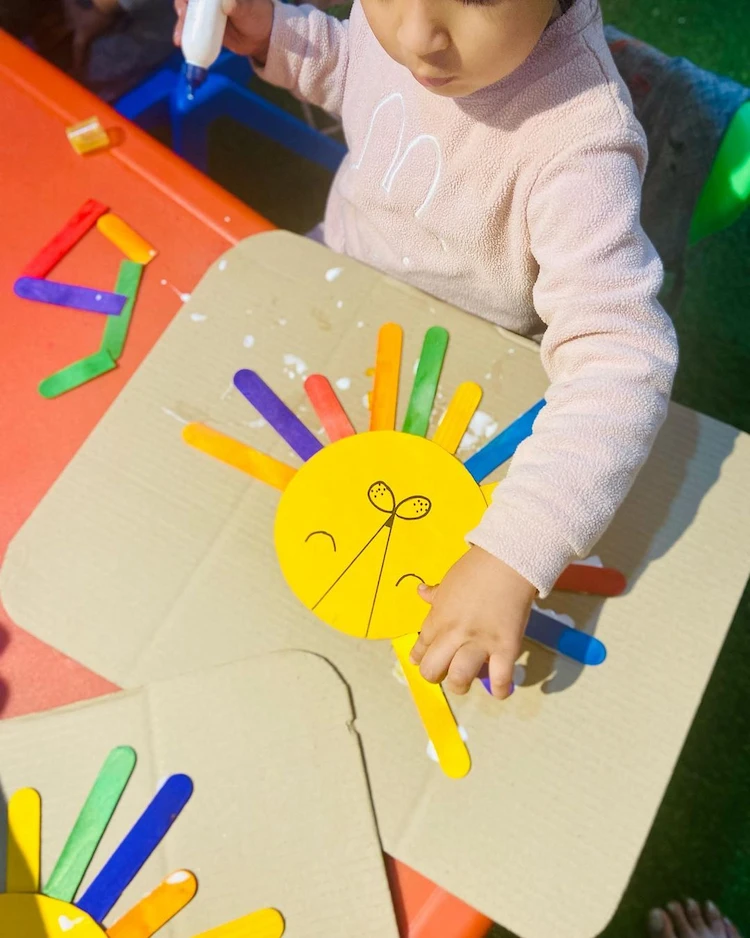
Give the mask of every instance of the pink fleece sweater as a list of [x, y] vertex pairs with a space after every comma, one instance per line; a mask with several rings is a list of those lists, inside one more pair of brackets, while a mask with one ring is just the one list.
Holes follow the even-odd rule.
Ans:
[[358, 2], [344, 25], [310, 7], [276, 6], [270, 53], [261, 77], [341, 117], [349, 151], [335, 179], [326, 211], [325, 240], [329, 246], [516, 333], [541, 338], [541, 356], [551, 383], [531, 437], [519, 448], [490, 508], [468, 539], [508, 563], [546, 595], [567, 563], [587, 554], [609, 524], [649, 452], [664, 417], [678, 356], [673, 326], [656, 299], [662, 277], [661, 264], [639, 223], [641, 183], [647, 159], [645, 140], [606, 45], [597, 0], [577, 0], [571, 9], [548, 27], [531, 56], [508, 78], [467, 98], [449, 99], [432, 94], [387, 55], [374, 37]]

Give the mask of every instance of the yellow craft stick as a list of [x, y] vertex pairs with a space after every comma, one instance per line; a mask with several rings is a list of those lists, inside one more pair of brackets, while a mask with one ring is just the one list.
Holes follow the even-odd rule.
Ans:
[[281, 938], [285, 929], [284, 919], [277, 910], [268, 908], [250, 914], [195, 936], [195, 938]]
[[142, 899], [106, 931], [108, 938], [150, 938], [192, 900], [197, 890], [197, 880], [191, 872], [180, 870], [170, 875], [154, 890]]
[[395, 428], [403, 335], [403, 330], [398, 324], [386, 323], [379, 330], [373, 389], [370, 406], [370, 430], [391, 430]]
[[454, 717], [440, 685], [431, 684], [422, 678], [418, 667], [410, 662], [410, 652], [417, 638], [417, 634], [408, 634], [392, 640], [392, 644], [402, 668], [424, 727], [435, 748], [441, 768], [446, 775], [452, 778], [462, 778], [470, 771], [471, 762], [467, 747], [461, 737]]
[[481, 485], [480, 488], [488, 505], [491, 504], [495, 489], [496, 489], [499, 483], [497, 482], [492, 482]]
[[469, 427], [472, 418], [481, 400], [483, 390], [475, 382], [463, 382], [456, 390], [436, 430], [433, 441], [450, 453], [455, 453]]
[[157, 252], [151, 245], [128, 225], [123, 219], [112, 213], [107, 213], [97, 220], [97, 227], [99, 231], [103, 235], [122, 251], [125, 256], [132, 261], [146, 265], [156, 256]]
[[35, 893], [39, 891], [40, 884], [41, 834], [41, 798], [37, 791], [28, 787], [18, 791], [11, 797], [8, 806], [8, 832], [6, 889], [7, 893]]
[[283, 491], [297, 472], [294, 468], [254, 449], [201, 423], [190, 423], [184, 427], [182, 434], [184, 441], [199, 450], [233, 467], [238, 469], [279, 490]]

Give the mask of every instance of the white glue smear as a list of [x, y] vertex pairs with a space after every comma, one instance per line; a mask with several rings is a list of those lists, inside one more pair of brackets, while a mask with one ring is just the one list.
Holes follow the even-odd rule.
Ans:
[[191, 314], [191, 320], [195, 322], [202, 322], [207, 320], [207, 315], [195, 312]]
[[61, 932], [67, 932], [73, 930], [75, 927], [84, 922], [84, 917], [78, 917], [74, 919], [71, 919], [64, 915], [58, 917], [58, 922]]
[[340, 390], [346, 390], [350, 389], [351, 385], [351, 380], [347, 377], [344, 377], [337, 379], [335, 383], [337, 388]]
[[473, 448], [491, 439], [497, 432], [499, 427], [496, 421], [488, 414], [479, 409], [474, 415], [470, 423], [469, 427], [460, 444], [458, 449], [459, 453]]
[[234, 385], [230, 384], [220, 396], [220, 400], [225, 400], [231, 395], [234, 390]]
[[162, 279], [160, 282], [162, 286], [168, 286], [178, 297], [182, 302], [187, 302], [191, 297], [191, 293], [181, 291], [175, 286], [165, 279]]
[[298, 356], [291, 354], [286, 354], [283, 356], [284, 370], [285, 374], [291, 379], [305, 374], [308, 370], [307, 364]]
[[224, 222], [227, 223], [231, 222], [231, 217], [227, 215], [228, 216], [224, 216]]
[[218, 264], [218, 270], [220, 271], [224, 271], [227, 267], [229, 262], [225, 259], [221, 259]]
[[330, 283], [334, 282], [343, 272], [343, 268], [339, 267], [334, 267], [326, 271], [325, 276], [326, 281]]
[[539, 612], [540, 612], [572, 628], [576, 628], [575, 623], [571, 616], [564, 614], [560, 614], [551, 609], [539, 607], [536, 603], [532, 603], [532, 608]]
[[266, 421], [262, 418], [257, 418], [248, 422], [248, 426], [253, 429], [259, 429], [266, 426]]
[[365, 409], [369, 411], [370, 409], [370, 399], [368, 394], [365, 394], [362, 399], [362, 404]]
[[392, 675], [400, 684], [404, 686], [409, 686], [401, 664], [397, 659], [394, 663], [392, 670]]
[[180, 870], [173, 873], [166, 878], [166, 882], [171, 885], [187, 881], [190, 878], [188, 872]]
[[249, 335], [244, 336], [243, 341], [243, 346], [249, 349], [253, 347], [255, 343], [255, 339], [253, 335]]
[[357, 325], [357, 328], [363, 328], [365, 324], [364, 321], [358, 321], [356, 325]]
[[598, 555], [593, 555], [589, 557], [582, 560], [578, 560], [574, 561], [574, 565], [595, 567], [603, 569], [604, 565], [601, 559]]
[[162, 407], [161, 409], [163, 413], [172, 418], [176, 420], [183, 425], [187, 425], [190, 421], [189, 421], [178, 414], [174, 411], [166, 407]]
[[278, 324], [281, 326], [285, 326], [287, 324], [287, 320], [284, 318], [282, 318], [278, 320]]
[[343, 301], [342, 300], [338, 300], [336, 304], [336, 306], [338, 309], [342, 309], [344, 305]]
[[[427, 757], [437, 763], [439, 762], [436, 750], [432, 741], [429, 741], [426, 750]], [[458, 727], [459, 735], [464, 742], [468, 742], [468, 734], [466, 730], [463, 726], [459, 725]]]

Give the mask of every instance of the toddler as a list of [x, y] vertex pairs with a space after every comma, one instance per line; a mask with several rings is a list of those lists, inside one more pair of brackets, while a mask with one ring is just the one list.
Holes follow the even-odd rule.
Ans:
[[[478, 528], [469, 534], [470, 548], [438, 585], [420, 588], [431, 608], [412, 654], [424, 677], [463, 694], [486, 663], [495, 697], [506, 698], [533, 598], [547, 595], [569, 561], [586, 555], [608, 525], [647, 456], [664, 417], [678, 356], [673, 327], [656, 299], [662, 276], [661, 263], [639, 224], [640, 190], [646, 163], [645, 139], [606, 45], [597, 0], [434, 0], [356, 0], [349, 21], [342, 23], [311, 7], [297, 7], [268, 0], [228, 0], [227, 47], [250, 57], [262, 78], [341, 117], [349, 151], [334, 181], [326, 213], [324, 235], [327, 245], [516, 333], [540, 338], [542, 360], [550, 380], [546, 403]], [[176, 0], [179, 38], [186, 0]]]

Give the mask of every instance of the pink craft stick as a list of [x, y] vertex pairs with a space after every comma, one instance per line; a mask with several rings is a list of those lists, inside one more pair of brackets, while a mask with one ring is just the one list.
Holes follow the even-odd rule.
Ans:
[[324, 375], [314, 374], [305, 379], [304, 387], [309, 399], [331, 442], [356, 434], [355, 430], [335, 392], [328, 379]]

